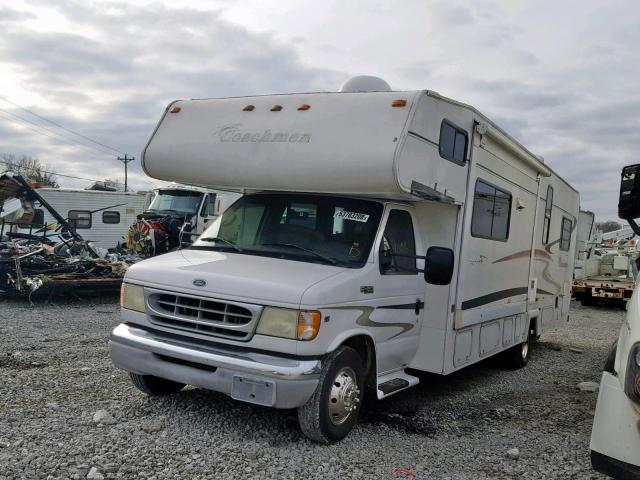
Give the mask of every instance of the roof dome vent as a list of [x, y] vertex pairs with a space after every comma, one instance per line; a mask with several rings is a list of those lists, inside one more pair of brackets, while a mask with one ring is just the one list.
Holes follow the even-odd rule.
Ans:
[[388, 92], [392, 90], [389, 84], [384, 80], [376, 76], [364, 75], [360, 75], [351, 78], [345, 81], [340, 87], [339, 92]]

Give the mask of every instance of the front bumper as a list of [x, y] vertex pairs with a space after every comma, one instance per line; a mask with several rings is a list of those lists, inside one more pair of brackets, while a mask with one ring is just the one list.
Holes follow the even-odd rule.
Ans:
[[603, 372], [596, 409], [590, 444], [592, 464], [596, 470], [621, 480], [640, 480], [640, 414], [633, 406], [631, 401], [625, 394], [617, 377], [607, 372]]
[[280, 408], [296, 408], [306, 403], [316, 389], [322, 362], [317, 359], [301, 359], [244, 351], [237, 351], [220, 345], [212, 346], [192, 343], [185, 337], [178, 337], [121, 323], [112, 332], [109, 343], [112, 361], [116, 367], [141, 375], [151, 375], [223, 393], [242, 401]]

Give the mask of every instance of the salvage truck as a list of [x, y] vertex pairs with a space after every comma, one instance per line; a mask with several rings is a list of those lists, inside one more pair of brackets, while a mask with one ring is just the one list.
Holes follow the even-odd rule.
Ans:
[[355, 77], [336, 92], [175, 101], [169, 105], [142, 154], [144, 172], [155, 178], [244, 192], [189, 248], [136, 263], [128, 270], [121, 293], [122, 323], [111, 332], [110, 348], [113, 364], [130, 373], [134, 385], [151, 396], [177, 392], [187, 384], [221, 392], [241, 401], [278, 408], [297, 408], [300, 427], [308, 438], [324, 444], [342, 440], [356, 423], [366, 389], [381, 400], [419, 383], [418, 371], [447, 375], [498, 353], [508, 367], [523, 367], [529, 361], [531, 340], [568, 318], [579, 194], [547, 165], [475, 108], [430, 91], [392, 91], [386, 82], [375, 77]]

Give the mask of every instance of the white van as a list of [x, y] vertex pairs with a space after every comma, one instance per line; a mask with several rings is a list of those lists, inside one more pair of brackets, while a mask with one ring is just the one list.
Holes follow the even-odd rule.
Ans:
[[499, 352], [512, 367], [523, 367], [529, 359], [529, 339], [568, 317], [579, 194], [540, 160], [475, 109], [429, 91], [391, 91], [383, 80], [355, 78], [339, 92], [178, 101], [170, 104], [143, 153], [143, 168], [152, 177], [242, 191], [244, 195], [210, 226], [191, 248], [140, 262], [128, 270], [122, 292], [122, 322], [111, 334], [110, 345], [113, 364], [129, 372], [137, 387], [151, 395], [174, 392], [189, 384], [222, 392], [242, 401], [281, 408], [298, 408], [301, 428], [308, 437], [323, 444], [341, 440], [356, 423], [365, 387], [382, 399], [418, 383], [417, 371], [448, 374]]
[[[592, 465], [597, 470], [619, 480], [640, 480], [640, 294], [637, 287], [627, 305], [627, 313], [614, 349], [607, 361], [602, 376], [590, 444]], [[635, 221], [640, 215], [640, 164], [623, 167], [619, 206], [619, 216], [628, 221], [636, 234], [640, 235], [640, 229]]]

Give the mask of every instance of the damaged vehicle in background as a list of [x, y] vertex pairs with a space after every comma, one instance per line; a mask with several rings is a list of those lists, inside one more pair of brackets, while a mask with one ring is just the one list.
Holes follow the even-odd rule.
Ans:
[[[128, 266], [140, 258], [112, 253], [84, 239], [76, 230], [75, 223], [65, 218], [35, 189], [20, 176], [5, 172], [0, 178], [0, 295], [15, 296], [38, 294], [104, 294], [118, 290]], [[46, 218], [51, 218], [55, 222], [33, 223], [39, 211], [46, 210]]]
[[[619, 480], [640, 480], [640, 293], [636, 287], [627, 305], [627, 313], [618, 338], [606, 363], [600, 385], [590, 444], [592, 465], [597, 470]], [[635, 220], [640, 217], [640, 164], [624, 167], [622, 173], [618, 211], [620, 218], [627, 220], [636, 234], [640, 235], [640, 229]]]
[[136, 255], [143, 257], [148, 257], [167, 252], [185, 245], [191, 245], [201, 233], [230, 205], [242, 195], [234, 192], [225, 192], [194, 186], [174, 184], [170, 186], [154, 190], [150, 205], [137, 217], [137, 221], [131, 225], [125, 234], [122, 248]]

